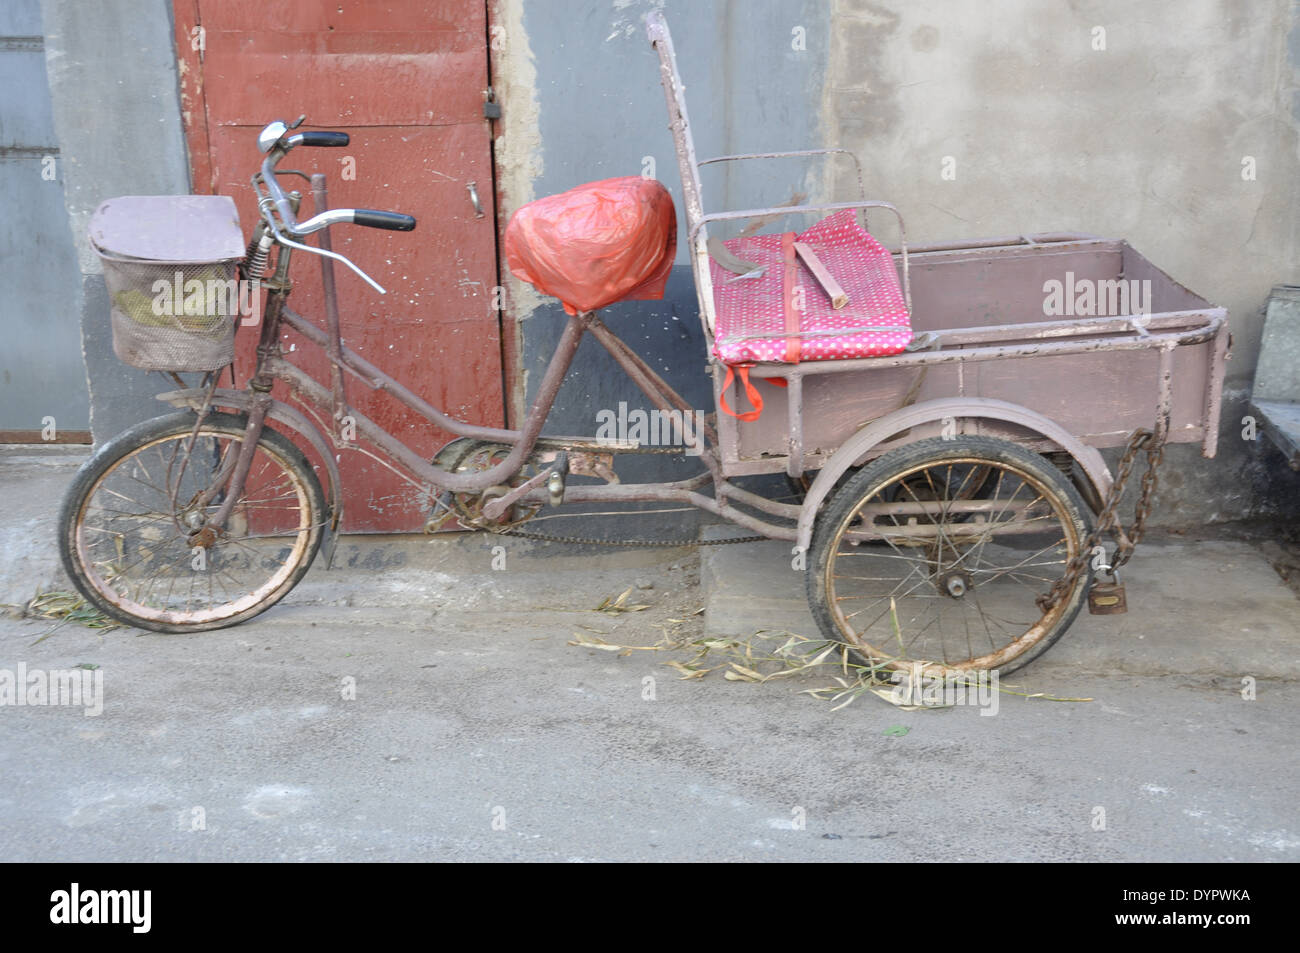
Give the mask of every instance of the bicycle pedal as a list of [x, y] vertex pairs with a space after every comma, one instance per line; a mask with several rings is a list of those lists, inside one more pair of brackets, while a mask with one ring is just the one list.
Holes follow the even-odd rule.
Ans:
[[1088, 592], [1088, 607], [1090, 614], [1099, 615], [1106, 615], [1123, 614], [1127, 612], [1127, 605], [1125, 589], [1123, 583], [1116, 581], [1107, 583], [1099, 582], [1094, 582]]

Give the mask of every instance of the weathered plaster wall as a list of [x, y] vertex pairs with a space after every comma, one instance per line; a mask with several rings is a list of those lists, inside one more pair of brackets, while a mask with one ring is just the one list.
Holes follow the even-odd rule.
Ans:
[[[1068, 3], [878, 0], [494, 0], [494, 85], [505, 109], [497, 147], [504, 216], [529, 199], [594, 179], [653, 171], [681, 199], [654, 54], [642, 35], [641, 16], [654, 5], [665, 8], [674, 32], [701, 155], [815, 145], [845, 145], [863, 157], [869, 192], [899, 205], [916, 240], [1075, 228], [1127, 237], [1152, 260], [1233, 314], [1234, 342], [1219, 460], [1206, 464], [1188, 447], [1171, 451], [1158, 518], [1174, 525], [1292, 511], [1300, 486], [1265, 446], [1240, 440], [1240, 420], [1254, 369], [1263, 305], [1272, 284], [1300, 281], [1297, 273], [1298, 19], [1292, 0], [1164, 0], [1140, 4], [1111, 0]], [[84, 225], [99, 200], [112, 195], [188, 191], [168, 0], [41, 0], [46, 61], [68, 228], [77, 247], [81, 285], [56, 295], [56, 307], [82, 320], [94, 435], [99, 441], [160, 408], [151, 398], [160, 381], [121, 365], [111, 354], [102, 278], [84, 239]], [[616, 304], [605, 317], [698, 407], [711, 405], [690, 270], [681, 256], [664, 301]], [[551, 431], [593, 433], [596, 411], [643, 401], [610, 360], [589, 340], [560, 399]], [[845, 184], [808, 166], [795, 164], [705, 175], [710, 207], [780, 203], [797, 191], [824, 198]], [[525, 393], [531, 396], [564, 319], [558, 305], [513, 281], [510, 320], [520, 322]], [[664, 460], [647, 460], [632, 479], [668, 475]], [[1254, 178], [1242, 178], [1244, 157], [1254, 158]], [[942, 177], [944, 157], [952, 157], [954, 178]], [[1097, 26], [1105, 30], [1105, 49], [1095, 49]]]
[[1208, 463], [1186, 446], [1170, 450], [1158, 519], [1185, 524], [1296, 510], [1296, 484], [1269, 447], [1241, 440], [1243, 416], [1257, 357], [1264, 305], [1272, 285], [1300, 281], [1300, 154], [1296, 6], [1288, 0], [1185, 0], [1136, 4], [1125, 0], [1077, 0], [1066, 5], [1017, 0], [990, 3], [833, 0], [829, 76], [821, 105], [826, 143], [852, 149], [863, 159], [874, 191], [900, 206], [915, 241], [1063, 230], [1125, 237], [1157, 265], [1230, 313], [1235, 351], [1228, 367], [1220, 457]]

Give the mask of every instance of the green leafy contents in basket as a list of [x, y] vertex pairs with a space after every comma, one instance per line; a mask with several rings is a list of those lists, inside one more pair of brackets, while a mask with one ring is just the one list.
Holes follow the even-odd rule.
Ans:
[[121, 291], [114, 295], [114, 305], [134, 323], [144, 326], [177, 328], [219, 340], [229, 332], [232, 316], [239, 314], [236, 283], [215, 267], [192, 273], [183, 283], [161, 278], [153, 284], [153, 296], [137, 288]]
[[175, 323], [169, 314], [155, 314], [153, 306], [153, 298], [136, 289], [125, 291], [121, 291], [114, 295], [114, 303], [118, 309], [135, 323], [148, 326], [169, 327]]

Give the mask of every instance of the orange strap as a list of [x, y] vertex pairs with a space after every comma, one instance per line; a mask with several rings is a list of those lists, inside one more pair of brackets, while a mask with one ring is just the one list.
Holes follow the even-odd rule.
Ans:
[[[725, 413], [742, 421], [748, 422], [758, 419], [763, 409], [763, 402], [761, 396], [751, 382], [749, 376], [749, 371], [753, 364], [741, 364], [736, 366], [728, 365], [719, 401], [720, 407]], [[726, 401], [726, 391], [731, 387], [737, 371], [740, 380], [744, 387], [746, 396], [754, 409], [743, 413], [737, 413], [730, 408]]]
[[[737, 365], [728, 365], [719, 401], [720, 407], [725, 413], [742, 421], [749, 422], [756, 420], [760, 417], [764, 405], [761, 395], [751, 382], [749, 374], [752, 364], [741, 364]], [[744, 388], [746, 397], [754, 409], [743, 413], [738, 413], [732, 410], [726, 401], [726, 392], [738, 376]], [[787, 381], [782, 378], [766, 378], [767, 382], [780, 387], [787, 387]]]
[[798, 266], [796, 255], [794, 231], [782, 234], [783, 278], [783, 300], [784, 324], [787, 335], [785, 361], [789, 363], [798, 363], [801, 358], [800, 323], [800, 310], [796, 305], [795, 296], [798, 278]]
[[[801, 360], [800, 321], [800, 309], [796, 306], [795, 291], [797, 286], [798, 268], [795, 245], [795, 232], [787, 232], [782, 235], [783, 279], [783, 314], [785, 330], [787, 334], [785, 359], [786, 363], [797, 363]], [[751, 382], [749, 374], [752, 362], [728, 366], [719, 401], [720, 407], [725, 413], [742, 421], [749, 422], [759, 419], [764, 404], [761, 395]], [[726, 402], [725, 394], [737, 376], [744, 388], [745, 394], [753, 409], [744, 413], [738, 413], [732, 410]], [[787, 382], [783, 378], [771, 377], [765, 379], [774, 386], [787, 387]]]

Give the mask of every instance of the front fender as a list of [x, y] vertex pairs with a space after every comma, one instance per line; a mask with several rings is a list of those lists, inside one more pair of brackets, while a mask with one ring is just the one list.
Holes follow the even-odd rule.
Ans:
[[1034, 431], [1056, 444], [1074, 458], [1092, 484], [1099, 498], [1104, 499], [1111, 489], [1112, 477], [1099, 451], [1085, 444], [1060, 425], [1043, 415], [1020, 405], [989, 398], [943, 398], [915, 404], [895, 411], [875, 420], [844, 442], [823, 467], [806, 494], [797, 525], [797, 547], [804, 552], [809, 547], [817, 512], [839, 479], [875, 447], [895, 434], [923, 424], [952, 419], [986, 419], [1013, 423]]

